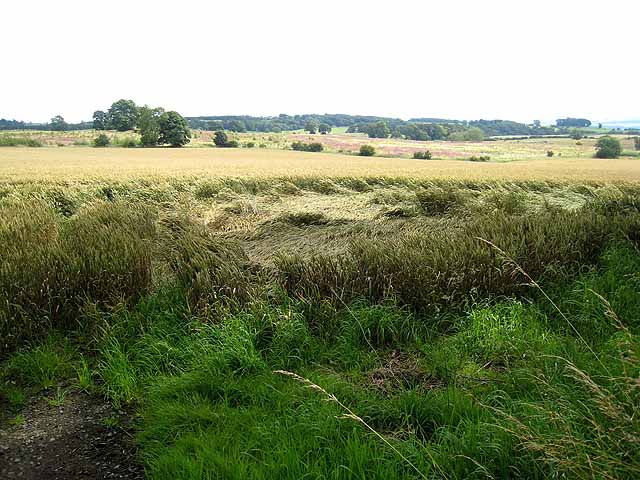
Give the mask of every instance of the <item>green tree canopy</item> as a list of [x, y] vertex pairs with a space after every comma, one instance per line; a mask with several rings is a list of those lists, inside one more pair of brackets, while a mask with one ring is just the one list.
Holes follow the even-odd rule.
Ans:
[[375, 154], [375, 148], [371, 145], [363, 145], [360, 147], [359, 154], [361, 156], [374, 156]]
[[304, 128], [307, 132], [311, 134], [315, 134], [319, 127], [318, 121], [314, 120], [310, 120], [308, 121], [307, 121]]
[[245, 122], [241, 120], [232, 120], [229, 124], [228, 129], [233, 132], [246, 132], [247, 130]]
[[113, 103], [107, 112], [108, 118], [108, 122], [111, 127], [119, 131], [125, 131], [134, 129], [136, 125], [138, 114], [138, 109], [132, 100], [121, 99]]
[[215, 132], [213, 140], [215, 145], [219, 147], [225, 147], [228, 143], [228, 137], [225, 131], [221, 130], [219, 130]]
[[188, 143], [191, 138], [191, 132], [187, 122], [180, 114], [174, 111], [163, 112], [159, 117], [158, 121], [160, 132], [158, 143], [163, 144], [168, 144], [174, 147], [180, 147]]
[[58, 115], [52, 118], [51, 117], [50, 124], [51, 130], [58, 131], [64, 131], [68, 129], [68, 125], [67, 123], [62, 116]]
[[160, 108], [153, 108], [146, 106], [139, 108], [139, 113], [137, 121], [138, 127], [141, 137], [141, 144], [146, 147], [155, 146], [159, 144], [161, 135], [160, 118], [164, 113], [164, 109]]
[[621, 144], [619, 140], [613, 137], [609, 136], [604, 136], [599, 139], [596, 144], [596, 158], [615, 158], [619, 157], [622, 152], [622, 148]]
[[367, 128], [367, 133], [370, 138], [388, 138], [391, 133], [390, 129], [388, 125], [385, 121], [381, 121], [371, 124]]
[[319, 133], [324, 134], [330, 133], [332, 129], [330, 125], [326, 123], [321, 123], [318, 128]]
[[96, 110], [93, 115], [93, 128], [97, 130], [107, 130], [109, 127], [108, 117], [107, 113], [101, 110]]

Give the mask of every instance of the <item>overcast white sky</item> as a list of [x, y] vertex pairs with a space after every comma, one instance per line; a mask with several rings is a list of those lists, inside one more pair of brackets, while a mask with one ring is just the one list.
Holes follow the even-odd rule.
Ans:
[[105, 109], [117, 98], [131, 98], [137, 103], [174, 109], [186, 116], [234, 114], [267, 115], [306, 113], [366, 114], [407, 118], [419, 116], [470, 119], [552, 120], [560, 116], [582, 116], [595, 120], [615, 120], [640, 117], [640, 63], [640, 0], [579, 1], [575, 0], [501, 0], [375, 1], [345, 0], [293, 1], [227, 0], [223, 1], [71, 0], [4, 0], [0, 10], [0, 30], [3, 46], [0, 58], [0, 117], [42, 122], [59, 113], [69, 122], [90, 119], [94, 110]]

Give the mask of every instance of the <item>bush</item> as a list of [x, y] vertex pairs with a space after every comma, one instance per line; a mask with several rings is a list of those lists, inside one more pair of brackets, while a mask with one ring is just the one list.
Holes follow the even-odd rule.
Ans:
[[219, 130], [214, 133], [213, 141], [215, 145], [219, 147], [223, 147], [227, 146], [228, 141], [228, 137], [226, 133], [226, 132]]
[[316, 152], [320, 152], [324, 150], [323, 144], [317, 142], [311, 143], [305, 143], [298, 141], [292, 142], [292, 149], [298, 151]]
[[359, 154], [361, 156], [374, 156], [376, 152], [375, 148], [373, 146], [369, 145], [363, 145], [360, 147]]
[[255, 143], [253, 142], [248, 142], [245, 144], [245, 148], [255, 148]]
[[482, 156], [471, 156], [469, 159], [469, 161], [476, 162], [486, 162], [490, 160], [490, 156], [486, 155]]
[[640, 137], [636, 136], [635, 138], [634, 136], [634, 147], [636, 151], [640, 151]]
[[222, 148], [239, 148], [239, 143], [235, 140], [229, 141], [226, 132], [222, 131], [223, 130], [219, 130], [215, 132], [213, 140], [216, 146]]
[[413, 154], [413, 158], [416, 159], [432, 159], [432, 155], [430, 151], [426, 150], [428, 151], [420, 152], [414, 152]]
[[547, 157], [551, 158], [552, 157], [554, 156], [554, 152], [552, 150], [548, 150], [550, 151], [547, 151]]
[[619, 157], [622, 152], [621, 144], [619, 140], [613, 137], [609, 136], [604, 136], [599, 139], [596, 144], [596, 157], [610, 159]]
[[103, 133], [96, 137], [93, 141], [93, 146], [96, 147], [107, 147], [111, 143], [110, 139], [107, 135]]

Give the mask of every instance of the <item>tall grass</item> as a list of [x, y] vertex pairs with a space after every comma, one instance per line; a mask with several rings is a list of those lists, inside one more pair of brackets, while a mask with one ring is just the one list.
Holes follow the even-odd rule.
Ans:
[[510, 266], [488, 245], [478, 239], [485, 239], [499, 246], [535, 277], [553, 279], [578, 271], [582, 265], [593, 263], [608, 240], [613, 237], [636, 232], [640, 223], [640, 216], [606, 217], [586, 209], [576, 212], [556, 212], [525, 217], [485, 216], [474, 219], [460, 226], [402, 236], [385, 241], [357, 240], [352, 243], [347, 254], [337, 256], [320, 254], [309, 258], [292, 255], [280, 255], [276, 263], [283, 286], [295, 296], [311, 300], [337, 297], [346, 303], [361, 296], [375, 302], [394, 297], [399, 303], [412, 306], [415, 310], [424, 310], [435, 306], [460, 304], [468, 298], [491, 295], [509, 295], [523, 291], [522, 283], [527, 280]]
[[150, 221], [150, 214], [142, 209], [136, 210], [117, 204], [98, 204], [82, 210], [73, 218], [66, 220], [41, 202], [26, 203], [13, 203], [0, 205], [0, 242], [3, 247], [3, 261], [0, 267], [0, 351], [5, 351], [27, 339], [37, 337], [51, 328], [66, 328], [76, 325], [81, 307], [89, 301], [109, 305], [135, 300], [148, 291], [151, 279], [151, 254], [148, 241], [153, 234], [153, 225]]
[[16, 137], [10, 136], [0, 135], [0, 147], [14, 147], [18, 146], [33, 147], [41, 147], [43, 146], [42, 142], [38, 140], [33, 138], [21, 137]]

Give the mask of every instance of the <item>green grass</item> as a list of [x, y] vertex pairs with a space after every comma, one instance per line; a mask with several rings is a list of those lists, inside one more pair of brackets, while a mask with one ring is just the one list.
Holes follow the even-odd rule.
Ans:
[[[149, 477], [161, 479], [220, 478], [637, 478], [640, 471], [640, 396], [637, 380], [640, 370], [640, 251], [640, 210], [634, 185], [429, 181], [371, 178], [290, 178], [273, 180], [206, 179], [126, 182], [96, 185], [4, 185], [0, 193], [0, 233], [4, 255], [0, 275], [0, 330], [3, 334], [0, 403], [15, 418], [29, 393], [48, 388], [51, 405], [63, 405], [67, 388], [102, 394], [117, 407], [136, 412], [135, 440]], [[310, 249], [279, 253], [282, 236], [294, 247], [309, 241]], [[391, 209], [404, 209], [412, 215], [386, 215]], [[272, 256], [254, 254], [271, 247]], [[313, 201], [326, 208], [309, 209]]]

